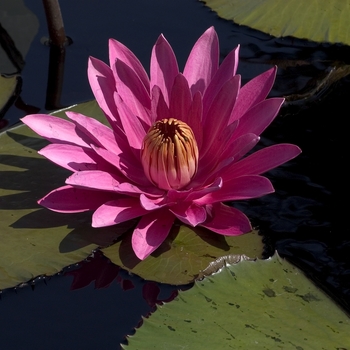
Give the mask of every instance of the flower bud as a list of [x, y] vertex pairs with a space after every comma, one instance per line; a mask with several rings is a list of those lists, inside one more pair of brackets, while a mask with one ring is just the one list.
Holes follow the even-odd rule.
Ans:
[[194, 175], [196, 174], [198, 165], [198, 149], [196, 140], [192, 130], [187, 124], [174, 118], [157, 121], [149, 130], [143, 141], [143, 146], [141, 152], [141, 159], [145, 174], [150, 181], [158, 187], [165, 190], [176, 189], [180, 189], [189, 184]]

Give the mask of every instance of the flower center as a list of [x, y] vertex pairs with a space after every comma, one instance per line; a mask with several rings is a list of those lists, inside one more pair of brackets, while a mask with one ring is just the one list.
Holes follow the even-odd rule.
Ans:
[[159, 120], [150, 128], [143, 141], [143, 146], [141, 152], [141, 159], [145, 174], [150, 181], [155, 185], [164, 190], [179, 189], [185, 186], [191, 181], [192, 177], [196, 174], [198, 165], [198, 149], [196, 140], [192, 130], [187, 124], [174, 118]]

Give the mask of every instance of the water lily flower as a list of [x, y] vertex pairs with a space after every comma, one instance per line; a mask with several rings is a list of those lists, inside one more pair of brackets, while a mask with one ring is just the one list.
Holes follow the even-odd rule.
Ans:
[[132, 234], [132, 247], [138, 259], [144, 259], [160, 246], [167, 236], [175, 220], [194, 227], [199, 225], [221, 235], [240, 235], [251, 231], [250, 221], [240, 210], [223, 203], [259, 197], [275, 191], [271, 182], [261, 174], [297, 156], [301, 152], [297, 146], [289, 144], [277, 144], [246, 155], [259, 142], [259, 136], [277, 115], [284, 98], [266, 98], [275, 80], [276, 67], [272, 68], [241, 87], [241, 77], [236, 74], [239, 48], [234, 49], [219, 65], [219, 42], [214, 28], [209, 28], [196, 42], [181, 74], [173, 50], [164, 36], [160, 35], [152, 50], [149, 76], [135, 55], [121, 43], [115, 40], [109, 40], [109, 65], [93, 57], [89, 58], [88, 75], [92, 90], [111, 127], [109, 127], [90, 117], [74, 112], [65, 112], [69, 120], [42, 114], [29, 115], [21, 120], [37, 133], [52, 142], [38, 153], [60, 166], [72, 171], [64, 186], [56, 189], [37, 202], [43, 206], [57, 212], [72, 213], [93, 210], [92, 227], [101, 227], [113, 225], [132, 219], [140, 218]]

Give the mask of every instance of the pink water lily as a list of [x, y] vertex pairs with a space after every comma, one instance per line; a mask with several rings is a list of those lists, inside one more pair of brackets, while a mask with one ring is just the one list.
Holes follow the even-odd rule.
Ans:
[[162, 34], [156, 42], [151, 53], [150, 78], [134, 54], [120, 42], [111, 39], [109, 43], [109, 65], [95, 58], [89, 58], [88, 73], [89, 81], [94, 94], [110, 125], [106, 126], [94, 119], [74, 112], [65, 112], [70, 121], [48, 115], [39, 114], [27, 116], [21, 120], [37, 133], [52, 142], [39, 152], [48, 159], [72, 172], [65, 185], [54, 190], [40, 200], [40, 204], [54, 211], [72, 213], [93, 210], [92, 226], [99, 227], [114, 225], [131, 219], [140, 218], [132, 235], [132, 248], [139, 259], [144, 259], [162, 244], [176, 219], [190, 226], [202, 226], [222, 235], [240, 235], [251, 231], [251, 225], [247, 217], [237, 209], [223, 203], [233, 201], [259, 197], [274, 191], [271, 182], [261, 174], [297, 156], [301, 151], [296, 145], [280, 144], [271, 146], [245, 156], [259, 142], [259, 136], [276, 116], [284, 100], [280, 98], [266, 98], [275, 80], [276, 66], [241, 87], [240, 76], [236, 75], [239, 47], [234, 50], [219, 65], [219, 47], [218, 38], [214, 28], [209, 28], [196, 42], [181, 74], [173, 50]]

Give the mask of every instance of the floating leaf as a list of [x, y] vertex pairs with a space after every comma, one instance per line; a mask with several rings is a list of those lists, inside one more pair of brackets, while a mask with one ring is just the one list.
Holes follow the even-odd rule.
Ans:
[[[69, 174], [66, 170], [61, 168], [38, 155], [36, 151], [47, 145], [46, 141], [40, 138], [25, 126], [22, 125], [0, 134], [0, 225], [0, 289], [8, 288], [29, 280], [39, 275], [49, 275], [59, 272], [63, 267], [80, 261], [88, 256], [92, 250], [100, 246], [107, 246], [121, 233], [126, 231], [125, 225], [100, 229], [91, 228], [91, 213], [69, 214], [55, 213], [40, 207], [36, 201], [53, 189], [62, 185]], [[73, 107], [72, 110], [103, 119], [102, 113], [95, 102], [90, 102]], [[63, 116], [64, 112], [58, 112], [58, 116]]]
[[293, 36], [298, 38], [311, 40], [318, 42], [342, 43], [350, 46], [350, 31], [349, 27], [350, 9], [350, 2], [342, 0], [310, 0], [306, 1], [294, 0], [227, 0], [205, 0], [204, 2], [217, 13], [220, 17], [231, 20], [240, 25], [245, 25], [277, 37]]
[[6, 110], [12, 102], [14, 98], [15, 98], [18, 91], [18, 86], [20, 83], [19, 77], [20, 76], [16, 75], [9, 77], [5, 77], [1, 75], [0, 76], [0, 119]]
[[263, 248], [262, 237], [255, 231], [239, 236], [222, 236], [200, 227], [194, 228], [183, 225], [179, 226], [174, 226], [164, 243], [150, 256], [146, 259], [142, 261], [137, 258], [134, 253], [131, 246], [131, 235], [125, 237], [116, 244], [101, 250], [111, 261], [125, 269], [146, 279], [169, 284], [186, 284], [193, 281], [208, 265], [211, 262], [219, 257], [231, 254], [244, 254], [252, 258], [261, 257], [263, 252]]
[[143, 325], [137, 330], [135, 335], [128, 338], [130, 344], [123, 349], [283, 349], [350, 349], [349, 333], [350, 327], [350, 320], [345, 313], [334, 304], [329, 297], [308, 280], [302, 272], [286, 261], [276, 255], [268, 260], [249, 261], [242, 259], [239, 263], [223, 268], [218, 272], [195, 283], [193, 288], [184, 292], [180, 291], [178, 297], [173, 301], [158, 307], [157, 311], [148, 318], [143, 320]]

